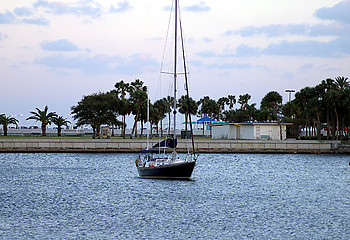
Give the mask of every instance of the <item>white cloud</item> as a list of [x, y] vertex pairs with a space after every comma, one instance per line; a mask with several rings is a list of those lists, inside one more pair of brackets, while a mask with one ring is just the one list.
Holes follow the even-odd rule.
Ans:
[[18, 16], [29, 16], [33, 15], [33, 12], [31, 8], [25, 7], [18, 7], [14, 9], [14, 13]]
[[61, 40], [53, 41], [45, 41], [40, 44], [41, 48], [44, 50], [51, 51], [76, 51], [80, 49], [74, 44], [65, 39], [59, 39]]
[[40, 17], [34, 17], [32, 18], [26, 18], [22, 19], [22, 21], [20, 22], [27, 24], [42, 25], [49, 25], [49, 21], [47, 19]]
[[7, 35], [0, 32], [0, 41], [8, 38], [8, 36]]
[[49, 21], [47, 19], [40, 16], [36, 16], [33, 12], [32, 9], [26, 7], [23, 7], [19, 8], [15, 8], [13, 13], [9, 11], [7, 11], [4, 13], [0, 13], [0, 24], [25, 24], [44, 25], [49, 25]]
[[[243, 27], [235, 31], [231, 30], [226, 32], [226, 36], [234, 36], [239, 35], [245, 38], [255, 38], [259, 36], [265, 37], [265, 40], [270, 42], [265, 48], [261, 48], [250, 46], [243, 44], [236, 48], [236, 54], [231, 56], [255, 56], [264, 55], [287, 56], [316, 57], [341, 57], [346, 55], [350, 55], [350, 25], [344, 24], [350, 20], [350, 14], [344, 14], [350, 12], [350, 1], [344, 1], [330, 8], [322, 8], [316, 11], [316, 16], [322, 19], [330, 19], [339, 21], [340, 22], [313, 24], [274, 24], [263, 26], [249, 26]], [[320, 37], [332, 37], [327, 40], [319, 38]], [[275, 39], [280, 39], [277, 43]], [[292, 38], [292, 36], [297, 36]]]
[[127, 11], [131, 9], [132, 7], [128, 1], [124, 1], [117, 4], [119, 5], [115, 8], [114, 6], [111, 7], [110, 12], [113, 13], [119, 13]]
[[198, 12], [205, 12], [210, 11], [210, 7], [209, 7], [204, 4], [206, 3], [202, 1], [199, 3], [194, 5], [186, 6], [183, 8], [185, 11]]
[[317, 10], [315, 14], [318, 18], [328, 20], [333, 20], [348, 24], [350, 24], [350, 13], [349, 15], [350, 9], [350, 2], [349, 0], [345, 0], [337, 4], [333, 7], [328, 7], [330, 8], [325, 7], [318, 10]]
[[103, 12], [103, 8], [98, 4], [88, 0], [75, 2], [68, 4], [66, 4], [63, 2], [56, 1], [56, 2], [42, 0], [38, 0], [37, 2], [32, 5], [36, 8], [42, 8], [51, 13], [56, 14], [54, 15], [73, 14], [79, 16], [89, 16], [95, 18], [99, 17], [101, 16]]
[[43, 65], [52, 69], [74, 69], [79, 70], [85, 73], [92, 74], [110, 74], [114, 73], [135, 75], [144, 73], [152, 70], [153, 71], [159, 67], [159, 63], [148, 55], [142, 54], [136, 54], [126, 58], [118, 56], [96, 55], [92, 57], [83, 56], [71, 57], [66, 56], [62, 55], [57, 55], [49, 56], [37, 59], [35, 62], [37, 64]]
[[6, 13], [0, 13], [0, 24], [10, 24], [14, 22], [15, 20], [15, 16], [13, 15], [14, 14], [8, 11], [4, 12]]

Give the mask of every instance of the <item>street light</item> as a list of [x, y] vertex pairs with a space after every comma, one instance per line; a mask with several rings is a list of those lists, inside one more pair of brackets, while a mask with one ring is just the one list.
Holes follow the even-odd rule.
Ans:
[[285, 92], [288, 93], [289, 93], [289, 103], [290, 117], [291, 119], [291, 94], [295, 92], [295, 90], [293, 89], [286, 89]]

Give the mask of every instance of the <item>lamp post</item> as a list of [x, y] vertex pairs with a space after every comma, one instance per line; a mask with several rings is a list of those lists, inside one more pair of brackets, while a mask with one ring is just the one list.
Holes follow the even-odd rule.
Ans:
[[291, 119], [291, 94], [295, 92], [295, 90], [293, 89], [286, 89], [285, 92], [288, 93], [289, 93], [289, 105], [290, 117]]

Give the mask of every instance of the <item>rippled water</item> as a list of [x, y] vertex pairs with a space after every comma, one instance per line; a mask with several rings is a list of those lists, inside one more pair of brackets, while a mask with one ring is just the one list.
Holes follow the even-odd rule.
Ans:
[[7, 239], [350, 239], [350, 157], [342, 155], [283, 155], [261, 154], [201, 154], [191, 181], [176, 181], [140, 179], [134, 166], [135, 154], [58, 154], [38, 153], [34, 154], [16, 153], [0, 153], [0, 239]]

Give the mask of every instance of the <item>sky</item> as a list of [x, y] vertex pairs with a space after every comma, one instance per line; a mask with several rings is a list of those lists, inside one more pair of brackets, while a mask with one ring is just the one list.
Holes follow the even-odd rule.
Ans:
[[[35, 108], [43, 109], [47, 105], [49, 109], [70, 120], [71, 107], [88, 94], [113, 90], [116, 82], [123, 80], [129, 82], [139, 79], [148, 86], [152, 102], [160, 98], [154, 93], [159, 85], [159, 75], [172, 0], [55, 0], [1, 0], [0, 9], [0, 113], [17, 117], [23, 125], [34, 125], [29, 121], [24, 121]], [[299, 90], [305, 87], [318, 85], [323, 79], [341, 76], [350, 77], [350, 0], [343, 1], [331, 0], [244, 0], [180, 0], [182, 22], [185, 36], [191, 95], [196, 101], [206, 95], [214, 99], [230, 95], [240, 96], [247, 93], [251, 95], [250, 104], [256, 103], [259, 108], [261, 99], [270, 91], [280, 92], [284, 102], [288, 101], [287, 89]]]

